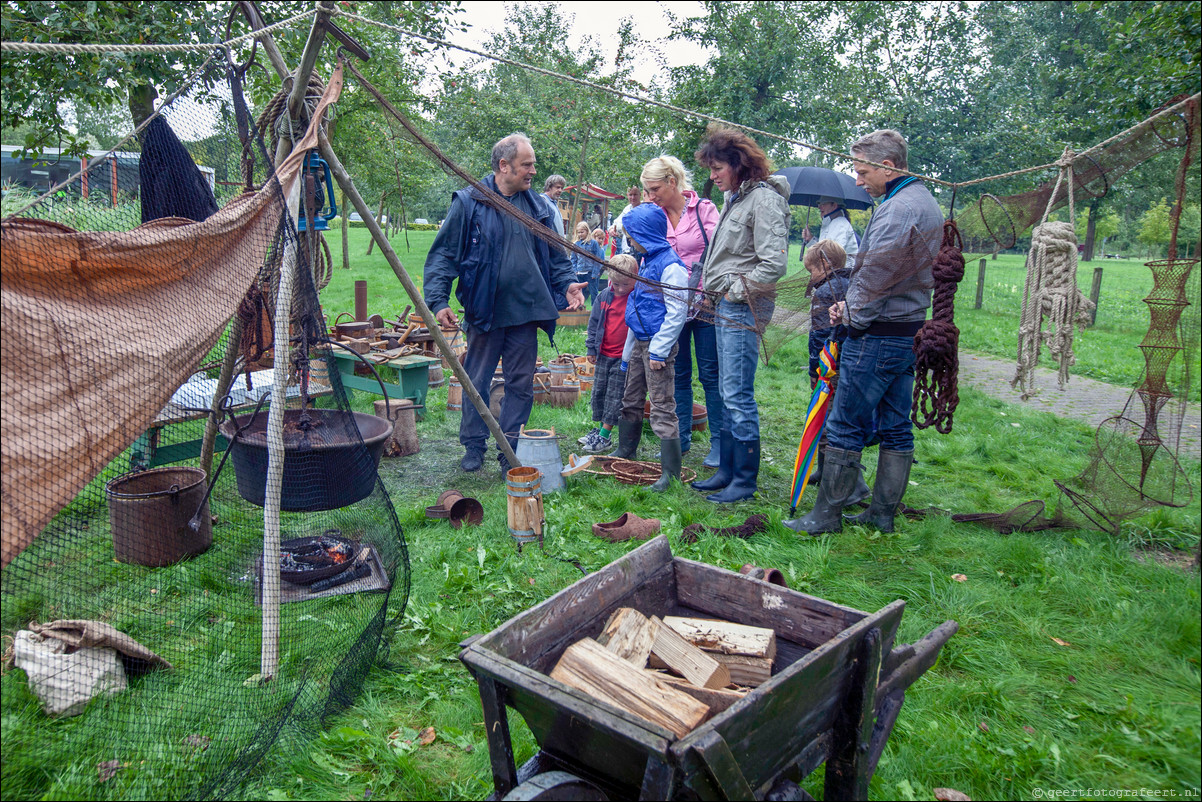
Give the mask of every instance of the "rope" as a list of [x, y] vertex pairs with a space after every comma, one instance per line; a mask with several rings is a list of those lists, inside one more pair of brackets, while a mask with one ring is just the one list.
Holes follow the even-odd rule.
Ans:
[[82, 44], [23, 42], [0, 42], [0, 52], [46, 54], [124, 53], [150, 53], [203, 51], [216, 47], [224, 49], [233, 47], [249, 40], [262, 38], [274, 31], [291, 25], [316, 14], [315, 8], [279, 22], [244, 35], [216, 44], [142, 44], [128, 43], [88, 45]]
[[[1050, 355], [1058, 362], [1058, 384], [1062, 390], [1069, 379], [1069, 367], [1076, 363], [1072, 347], [1075, 325], [1088, 325], [1094, 304], [1077, 288], [1077, 243], [1073, 224], [1059, 221], [1044, 222], [1032, 231], [1032, 247], [1028, 257], [1028, 268], [1018, 346], [1018, 362], [1012, 386], [1021, 386], [1022, 398], [1026, 400], [1036, 393], [1034, 378], [1041, 345], [1047, 342]], [[1045, 316], [1051, 326], [1045, 331], [1042, 325]]]
[[924, 429], [933, 425], [939, 433], [948, 434], [952, 429], [954, 413], [958, 405], [958, 347], [959, 331], [954, 322], [954, 298], [958, 284], [963, 278], [965, 270], [962, 239], [954, 220], [945, 221], [942, 244], [933, 265], [935, 285], [931, 319], [924, 323], [914, 340], [916, 382], [914, 387], [911, 419], [918, 428]]

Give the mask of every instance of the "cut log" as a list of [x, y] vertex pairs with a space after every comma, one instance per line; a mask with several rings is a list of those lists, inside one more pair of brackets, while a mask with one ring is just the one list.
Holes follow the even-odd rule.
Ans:
[[730, 689], [714, 689], [698, 687], [679, 677], [664, 672], [647, 669], [647, 673], [660, 681], [688, 694], [709, 707], [711, 716], [716, 715], [744, 697], [747, 692]]
[[651, 652], [661, 659], [668, 667], [684, 676], [689, 682], [701, 687], [719, 689], [731, 684], [730, 672], [712, 656], [692, 645], [674, 630], [663, 624], [658, 617], [652, 616], [651, 621], [656, 627], [655, 640]]
[[750, 687], [757, 687], [768, 680], [772, 674], [773, 661], [769, 658], [740, 655], [728, 655], [717, 652], [705, 652], [723, 665], [728, 671], [733, 684]]
[[706, 719], [710, 707], [685, 693], [652, 677], [611, 652], [592, 639], [584, 639], [568, 647], [551, 673], [552, 678], [589, 695], [666, 728], [678, 737], [682, 737]]
[[707, 651], [733, 655], [744, 655], [774, 659], [776, 654], [776, 637], [773, 629], [742, 625], [720, 620], [666, 616], [663, 622], [695, 646]]
[[657, 627], [638, 611], [632, 608], [620, 608], [611, 616], [597, 640], [611, 652], [639, 668], [645, 667], [654, 643]]

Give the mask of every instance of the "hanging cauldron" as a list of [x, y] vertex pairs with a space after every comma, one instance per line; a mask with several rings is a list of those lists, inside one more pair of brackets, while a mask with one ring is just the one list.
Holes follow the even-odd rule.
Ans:
[[[285, 456], [280, 504], [280, 510], [292, 512], [329, 510], [347, 506], [368, 496], [376, 486], [376, 469], [394, 426], [390, 421], [364, 413], [322, 409], [289, 409], [284, 412], [283, 436]], [[268, 414], [264, 411], [256, 415], [239, 416], [221, 423], [220, 431], [230, 442], [230, 457], [234, 464], [239, 495], [252, 504], [264, 506], [268, 453], [266, 437]]]

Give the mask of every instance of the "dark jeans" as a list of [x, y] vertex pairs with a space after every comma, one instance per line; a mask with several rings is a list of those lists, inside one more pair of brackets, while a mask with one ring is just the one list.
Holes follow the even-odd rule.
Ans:
[[[467, 338], [468, 346], [463, 366], [481, 397], [487, 402], [498, 361], [502, 364], [505, 389], [498, 422], [512, 448], [516, 448], [520, 427], [528, 422], [533, 403], [533, 377], [537, 356], [537, 323], [530, 323], [484, 332], [469, 328]], [[459, 439], [467, 450], [486, 450], [489, 433], [487, 426], [471, 401], [464, 397]]]
[[678, 340], [679, 350], [676, 360], [675, 375], [675, 388], [676, 412], [679, 423], [682, 450], [690, 449], [693, 405], [693, 388], [692, 384], [693, 366], [690, 338], [696, 351], [697, 374], [704, 393], [708, 419], [710, 438], [716, 441], [724, 420], [724, 408], [719, 388], [718, 371], [718, 360], [715, 327], [711, 322], [694, 319], [685, 323]]
[[913, 435], [910, 417], [914, 380], [914, 341], [912, 337], [887, 337], [863, 336], [858, 338], [848, 337], [840, 353], [838, 383], [826, 429], [829, 445], [842, 450], [861, 451], [873, 436], [874, 412], [881, 448], [896, 451], [913, 451]]

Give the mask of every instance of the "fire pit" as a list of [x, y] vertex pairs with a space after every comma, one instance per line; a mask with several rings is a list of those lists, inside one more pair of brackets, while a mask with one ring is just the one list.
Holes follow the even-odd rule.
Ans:
[[[393, 428], [391, 421], [364, 413], [322, 409], [291, 409], [284, 412], [283, 436], [285, 453], [280, 508], [285, 511], [316, 511], [342, 508], [367, 497], [375, 487], [377, 479], [376, 469]], [[235, 431], [247, 423], [249, 416], [240, 416], [222, 423], [219, 430], [229, 441], [239, 495], [258, 507], [264, 505], [268, 454], [266, 439], [267, 411], [261, 411], [250, 426], [235, 438]]]
[[360, 548], [359, 544], [337, 535], [337, 530], [329, 530], [321, 535], [291, 539], [281, 543], [280, 564], [280, 578], [284, 581], [299, 585], [308, 585], [339, 574], [353, 564]]

